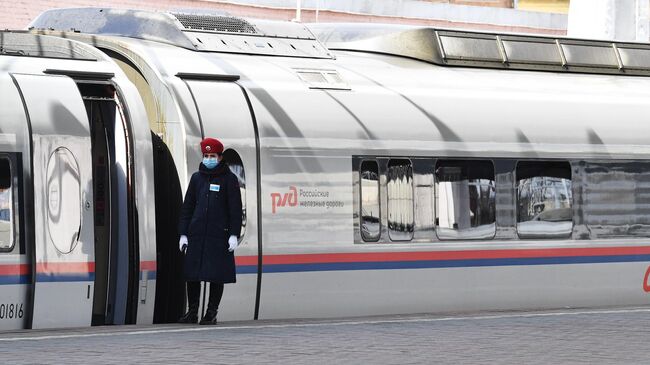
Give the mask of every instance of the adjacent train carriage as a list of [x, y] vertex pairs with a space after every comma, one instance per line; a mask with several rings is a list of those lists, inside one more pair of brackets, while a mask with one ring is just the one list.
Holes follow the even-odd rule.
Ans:
[[650, 130], [645, 114], [650, 106], [650, 49], [647, 45], [476, 33], [410, 27], [305, 25], [248, 20], [226, 16], [99, 9], [65, 9], [46, 12], [34, 21], [32, 33], [80, 41], [117, 63], [139, 95], [142, 111], [127, 124], [154, 133], [133, 148], [153, 149], [146, 180], [147, 202], [139, 208], [155, 209], [155, 221], [149, 213], [139, 235], [151, 234], [146, 253], [156, 264], [156, 297], [153, 321], [173, 321], [182, 311], [183, 288], [175, 227], [180, 203], [187, 181], [200, 162], [199, 140], [208, 136], [221, 138], [228, 149], [224, 156], [238, 177], [242, 191], [244, 224], [237, 255], [238, 284], [226, 287], [219, 320], [270, 318], [334, 317], [376, 314], [631, 305], [649, 304], [650, 229], [650, 147], [645, 138]]
[[111, 59], [95, 48], [69, 40], [20, 32], [0, 32], [0, 213], [0, 329], [41, 328], [98, 324], [151, 323], [155, 290], [155, 248], [154, 211], [146, 196], [152, 186], [151, 139], [147, 125], [129, 123], [131, 119], [144, 119], [145, 112], [136, 90]]

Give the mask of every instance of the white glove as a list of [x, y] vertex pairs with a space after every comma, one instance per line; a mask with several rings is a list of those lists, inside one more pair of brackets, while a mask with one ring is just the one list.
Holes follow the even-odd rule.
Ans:
[[188, 245], [188, 240], [187, 236], [183, 235], [180, 236], [179, 245], [179, 250], [182, 252], [184, 252]]
[[235, 235], [231, 235], [228, 240], [229, 247], [229, 251], [232, 252], [234, 251], [238, 244], [238, 240], [236, 236]]

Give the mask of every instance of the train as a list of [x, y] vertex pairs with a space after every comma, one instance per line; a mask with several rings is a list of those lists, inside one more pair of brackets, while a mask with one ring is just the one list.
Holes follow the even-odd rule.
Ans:
[[103, 8], [50, 9], [37, 17], [26, 31], [0, 31], [0, 330], [175, 322], [186, 307], [177, 228], [179, 209], [190, 177], [202, 161], [198, 143], [205, 137], [219, 138], [226, 147], [224, 158], [239, 180], [242, 197], [242, 235], [236, 252], [237, 284], [226, 286], [219, 321], [598, 307], [650, 305], [650, 122], [650, 46], [646, 44], [375, 24], [307, 24], [251, 19], [199, 12], [160, 12]]

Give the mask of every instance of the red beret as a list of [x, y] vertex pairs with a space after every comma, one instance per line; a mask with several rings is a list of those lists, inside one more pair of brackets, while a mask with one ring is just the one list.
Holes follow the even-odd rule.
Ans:
[[224, 149], [223, 145], [219, 140], [212, 138], [206, 138], [202, 140], [200, 144], [202, 153], [204, 154], [207, 153], [213, 153], [222, 154]]

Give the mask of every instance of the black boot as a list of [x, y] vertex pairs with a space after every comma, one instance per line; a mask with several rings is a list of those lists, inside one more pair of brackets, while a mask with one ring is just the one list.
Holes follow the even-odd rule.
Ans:
[[187, 282], [187, 292], [189, 308], [187, 313], [186, 313], [181, 317], [179, 318], [178, 323], [196, 324], [198, 320], [198, 313], [200, 290], [200, 282]]
[[197, 309], [191, 309], [185, 314], [179, 318], [178, 323], [195, 324], [197, 323], [198, 319]]
[[215, 309], [208, 309], [203, 317], [199, 323], [201, 325], [216, 325], [217, 323], [217, 315], [218, 311]]

